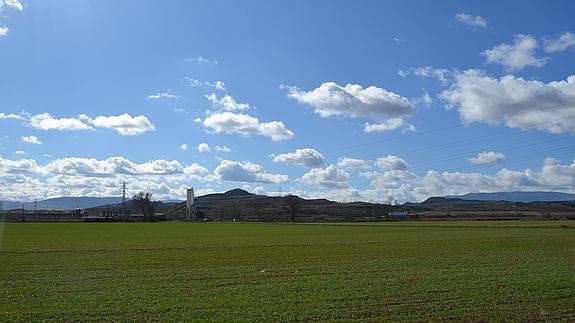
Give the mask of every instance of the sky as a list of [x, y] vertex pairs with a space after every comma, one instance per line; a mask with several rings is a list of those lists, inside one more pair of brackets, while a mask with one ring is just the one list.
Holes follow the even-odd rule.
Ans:
[[394, 202], [421, 201], [431, 196], [457, 195], [473, 192], [521, 191], [554, 191], [575, 193], [575, 28], [572, 15], [575, 5], [572, 1], [304, 1], [226, 1], [0, 0], [0, 200], [29, 200], [65, 196], [119, 196], [122, 181], [128, 182], [128, 193], [151, 192], [156, 199], [184, 199], [186, 187], [193, 187], [198, 195], [238, 188], [266, 195], [295, 194], [308, 198], [325, 198], [341, 201]]

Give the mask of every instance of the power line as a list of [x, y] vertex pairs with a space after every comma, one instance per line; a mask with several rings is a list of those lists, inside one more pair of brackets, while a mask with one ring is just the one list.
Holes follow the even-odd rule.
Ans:
[[[523, 161], [527, 161], [541, 158], [552, 153], [566, 153], [575, 152], [575, 147], [572, 146], [568, 147], [563, 147], [560, 149], [555, 149], [528, 154], [515, 157], [508, 160], [504, 163], [507, 165], [510, 161], [514, 163]], [[490, 166], [490, 164], [479, 164], [475, 165], [471, 165], [465, 166], [446, 169], [439, 171], [442, 172], [449, 172], [457, 170], [477, 168], [483, 167]]]

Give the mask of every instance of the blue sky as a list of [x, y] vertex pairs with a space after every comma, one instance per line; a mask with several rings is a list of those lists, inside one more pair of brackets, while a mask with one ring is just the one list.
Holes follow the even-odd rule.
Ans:
[[121, 181], [127, 181], [131, 191], [150, 190], [158, 199], [183, 198], [186, 186], [192, 186], [201, 194], [241, 187], [253, 192], [273, 195], [290, 192], [306, 197], [323, 197], [344, 201], [420, 201], [430, 196], [476, 192], [537, 190], [575, 192], [575, 25], [572, 18], [575, 7], [570, 1], [481, 1], [282, 1], [66, 1], [0, 0], [0, 199], [29, 199], [62, 196], [117, 196]]

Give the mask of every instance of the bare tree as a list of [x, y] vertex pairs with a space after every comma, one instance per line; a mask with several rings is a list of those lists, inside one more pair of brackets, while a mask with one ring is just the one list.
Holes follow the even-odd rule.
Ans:
[[134, 194], [133, 200], [136, 207], [143, 213], [145, 220], [150, 220], [151, 217], [154, 211], [153, 199], [152, 198], [152, 193], [142, 191], [135, 195]]
[[290, 219], [293, 223], [295, 221], [297, 212], [301, 209], [303, 200], [299, 197], [294, 195], [288, 194], [283, 199], [285, 207], [290, 214]]

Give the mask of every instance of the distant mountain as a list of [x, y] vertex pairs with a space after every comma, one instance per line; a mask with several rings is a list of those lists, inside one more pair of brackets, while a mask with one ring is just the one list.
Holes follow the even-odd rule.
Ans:
[[29, 210], [38, 209], [64, 209], [62, 210], [81, 208], [81, 209], [97, 207], [102, 205], [117, 204], [121, 203], [121, 197], [63, 197], [59, 198], [55, 198], [38, 201], [36, 203], [32, 202], [6, 201], [2, 202], [2, 210], [21, 209], [23, 205], [25, 209]]
[[178, 204], [186, 201], [184, 200], [175, 199], [171, 199], [169, 200], [165, 200], [161, 201], [162, 203], [169, 204]]
[[562, 193], [558, 192], [496, 192], [494, 193], [473, 193], [457, 196], [449, 196], [449, 198], [455, 198], [464, 200], [487, 201], [503, 201], [529, 203], [530, 202], [546, 202], [569, 201], [575, 201], [575, 194]]

